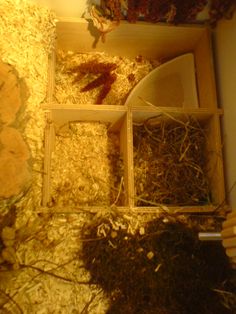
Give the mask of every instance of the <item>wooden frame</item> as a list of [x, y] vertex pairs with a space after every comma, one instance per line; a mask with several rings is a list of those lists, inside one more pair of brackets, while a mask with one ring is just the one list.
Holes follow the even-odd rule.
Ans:
[[217, 103], [211, 46], [210, 33], [208, 28], [201, 26], [171, 26], [142, 23], [131, 24], [123, 21], [119, 27], [107, 35], [105, 44], [98, 40], [98, 34], [89, 20], [69, 18], [57, 21], [57, 48], [67, 51], [84, 52], [90, 52], [103, 51], [112, 55], [119, 55], [129, 57], [134, 57], [141, 54], [147, 58], [168, 60], [183, 53], [191, 52], [194, 54], [199, 102], [199, 108], [168, 108], [145, 106], [111, 106], [91, 104], [84, 105], [78, 104], [65, 105], [56, 103], [53, 98], [55, 82], [55, 55], [50, 56], [48, 93], [45, 107], [48, 111], [47, 116], [47, 125], [45, 131], [45, 153], [43, 205], [47, 206], [50, 196], [50, 157], [53, 147], [53, 123], [63, 124], [68, 121], [78, 120], [111, 122], [111, 128], [120, 129], [120, 149], [124, 158], [125, 176], [124, 180], [126, 195], [124, 203], [125, 207], [120, 207], [121, 210], [132, 210], [144, 212], [162, 211], [162, 207], [135, 207], [134, 196], [133, 161], [132, 132], [132, 120], [138, 121], [154, 115], [158, 112], [166, 112], [179, 116], [188, 114], [193, 115], [199, 119], [208, 120], [208, 136], [209, 140], [208, 147], [214, 153], [209, 164], [211, 171], [211, 188], [213, 204], [208, 206], [172, 207], [171, 211], [192, 212], [211, 212], [225, 200], [225, 191], [222, 154], [221, 149], [220, 120], [222, 109], [217, 109]]

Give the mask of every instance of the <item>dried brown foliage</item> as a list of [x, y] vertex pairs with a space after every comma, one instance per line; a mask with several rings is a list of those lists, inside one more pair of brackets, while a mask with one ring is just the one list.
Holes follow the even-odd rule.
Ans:
[[85, 92], [99, 87], [102, 86], [102, 87], [98, 95], [96, 103], [101, 105], [103, 101], [111, 89], [112, 84], [115, 82], [116, 78], [117, 77], [115, 73], [111, 73], [116, 69], [117, 65], [114, 63], [105, 63], [99, 62], [95, 59], [81, 64], [73, 68], [71, 68], [69, 72], [73, 73], [77, 73], [76, 74], [74, 82], [75, 83], [85, 76], [88, 75], [92, 76], [92, 81], [90, 82], [85, 86], [81, 89], [81, 92]]
[[97, 100], [97, 104], [102, 104], [103, 101], [111, 89], [112, 84], [115, 82], [116, 78], [116, 74], [114, 72], [113, 74], [109, 73], [106, 78], [106, 80], [105, 80], [102, 88], [98, 96]]
[[101, 6], [104, 10], [105, 13], [112, 16], [114, 20], [120, 20], [122, 18], [121, 7], [121, 1], [119, 0], [101, 0]]
[[[127, 0], [126, 3], [124, 0], [110, 0], [108, 1], [102, 1], [101, 7], [105, 17], [114, 20], [126, 19], [130, 22], [136, 22], [139, 18], [152, 22], [159, 22], [159, 21], [177, 24], [178, 23], [194, 22], [199, 12], [201, 12], [206, 7], [208, 0], [133, 0]], [[224, 1], [216, 0], [212, 0], [209, 8], [210, 24], [215, 25], [222, 17], [230, 18], [235, 8], [235, 0], [228, 0]], [[126, 4], [124, 7], [124, 1]]]
[[210, 17], [211, 24], [214, 26], [216, 26], [217, 22], [222, 18], [231, 19], [233, 14], [236, 7], [236, 1], [234, 0], [226, 0], [222, 1], [218, 0], [213, 0], [211, 6], [209, 13]]

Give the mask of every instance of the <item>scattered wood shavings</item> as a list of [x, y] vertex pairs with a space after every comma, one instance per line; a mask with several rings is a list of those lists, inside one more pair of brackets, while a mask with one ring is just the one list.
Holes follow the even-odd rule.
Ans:
[[19, 79], [23, 78], [27, 86], [30, 95], [26, 104], [25, 109], [18, 126], [22, 131], [24, 139], [27, 143], [31, 151], [33, 166], [32, 185], [27, 195], [21, 198], [21, 200], [18, 204], [19, 209], [24, 207], [24, 213], [22, 213], [22, 219], [27, 219], [27, 215], [31, 215], [33, 208], [40, 206], [42, 195], [42, 180], [43, 158], [43, 132], [45, 124], [44, 113], [41, 107], [41, 102], [45, 99], [47, 87], [48, 57], [52, 50], [54, 44], [55, 32], [55, 19], [54, 14], [47, 9], [39, 6], [28, 0], [2, 0], [0, 8], [0, 51], [3, 62], [10, 64], [15, 68], [19, 75]]
[[80, 213], [80, 214], [61, 215], [45, 214], [41, 213], [36, 219], [32, 220], [28, 223], [23, 228], [15, 230], [15, 245], [10, 248], [14, 252], [14, 260], [12, 260], [12, 268], [9, 272], [9, 266], [4, 271], [0, 271], [0, 288], [8, 294], [14, 301], [14, 303], [0, 293], [0, 311], [8, 310], [11, 313], [18, 313], [16, 304], [22, 309], [22, 313], [82, 313], [83, 309], [87, 307], [89, 313], [106, 313], [107, 301], [103, 293], [94, 285], [90, 283], [90, 277], [87, 271], [85, 271], [83, 265], [79, 256], [83, 239], [81, 237], [81, 230], [86, 222], [91, 218], [91, 214]]
[[116, 56], [110, 56], [104, 53], [88, 53], [90, 54], [58, 51], [57, 54], [56, 73], [55, 80], [55, 91], [54, 95], [57, 102], [62, 103], [70, 104], [70, 103], [91, 104], [91, 103], [95, 104], [99, 94], [101, 87], [85, 92], [80, 92], [94, 77], [93, 75], [81, 76], [81, 79], [74, 82], [77, 75], [76, 73], [71, 73], [71, 69], [86, 62], [93, 61], [95, 60], [102, 63], [113, 63], [117, 65], [117, 67], [113, 72], [116, 76], [116, 80], [112, 85], [111, 90], [103, 101], [103, 104], [108, 105], [123, 105], [129, 93], [135, 85], [155, 67], [158, 63], [153, 63], [139, 56], [134, 61], [127, 58]]
[[56, 143], [52, 158], [52, 201], [53, 205], [64, 206], [92, 205], [105, 206], [112, 204], [115, 200], [120, 180], [121, 180], [123, 166], [119, 157], [119, 134], [114, 133], [108, 134], [108, 125], [97, 122], [71, 122], [65, 126], [60, 127], [56, 132]]

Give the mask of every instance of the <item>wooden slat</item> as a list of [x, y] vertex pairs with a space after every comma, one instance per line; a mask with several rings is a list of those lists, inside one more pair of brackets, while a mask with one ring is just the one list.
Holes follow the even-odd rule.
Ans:
[[205, 30], [196, 46], [194, 50], [195, 58], [196, 71], [198, 90], [199, 99], [200, 107], [211, 109], [212, 108], [217, 108], [217, 103], [216, 88], [214, 72], [213, 60], [212, 51], [211, 40], [210, 36], [211, 36], [210, 30], [206, 29]]
[[207, 139], [208, 139], [207, 143], [208, 159], [207, 164], [208, 174], [209, 172], [210, 187], [212, 198], [214, 204], [222, 204], [225, 200], [225, 195], [224, 172], [223, 165], [222, 146], [221, 139], [220, 120], [218, 115], [213, 115], [211, 119], [209, 119], [208, 126]]
[[153, 59], [160, 58], [170, 58], [184, 53], [193, 51], [196, 44], [204, 32], [204, 28], [196, 26], [185, 26], [159, 25], [150, 23], [140, 22], [134, 24], [122, 21], [118, 27], [108, 34], [107, 34], [105, 44], [98, 39], [99, 33], [93, 26], [92, 21], [88, 21], [84, 19], [66, 18], [59, 18], [57, 25], [57, 44], [60, 49], [82, 52], [92, 52], [99, 51], [108, 53], [112, 55], [118, 55], [133, 58], [138, 55]]
[[127, 193], [126, 201], [126, 205], [130, 207], [133, 207], [133, 197], [134, 191], [133, 193], [134, 188], [133, 179], [133, 161], [132, 130], [131, 116], [130, 112], [127, 112], [126, 118], [121, 129], [120, 136], [121, 154], [122, 152], [124, 163], [124, 169], [125, 175], [124, 177], [125, 181], [125, 185]]
[[235, 247], [236, 249], [236, 237], [231, 237], [233, 238], [229, 238], [222, 241], [223, 246], [226, 248], [230, 248]]
[[224, 239], [236, 236], [236, 226], [232, 226], [234, 227], [230, 227], [226, 229], [223, 229], [221, 233], [223, 239]]
[[216, 109], [200, 108], [196, 109], [192, 108], [178, 108], [147, 106], [132, 106], [132, 110], [134, 118], [137, 122], [139, 121], [143, 121], [155, 115], [156, 115], [162, 114], [164, 117], [165, 113], [166, 113], [176, 118], [182, 118], [186, 115], [192, 115], [196, 118], [200, 120], [202, 120], [210, 117], [214, 115], [219, 115], [220, 117], [223, 113], [223, 109]]
[[126, 111], [124, 107], [118, 106], [113, 106], [103, 105], [99, 106], [95, 105], [83, 105], [73, 106], [59, 105], [56, 107], [55, 105], [54, 107], [50, 106], [52, 114], [52, 117], [56, 124], [60, 125], [68, 122], [69, 121], [99, 121], [107, 123], [116, 123], [121, 117], [125, 115]]
[[233, 210], [232, 212], [227, 215], [227, 219], [230, 219], [236, 217], [236, 210]]
[[47, 206], [50, 200], [50, 196], [51, 178], [51, 154], [53, 149], [54, 143], [54, 127], [53, 127], [51, 114], [49, 111], [46, 116], [47, 121], [45, 130], [44, 139], [44, 168], [43, 182], [42, 201], [42, 206]]
[[[132, 207], [128, 205], [129, 206], [120, 206], [114, 207], [114, 211], [116, 211], [120, 213], [147, 214], [156, 214], [158, 215], [164, 212], [163, 206], [149, 207], [138, 207], [132, 206]], [[85, 212], [91, 212], [96, 214], [97, 213], [101, 211], [101, 206], [85, 206], [87, 207], [79, 206], [74, 207], [76, 206], [71, 207], [69, 206], [63, 207], [63, 208], [59, 206], [60, 207], [54, 207], [53, 209], [53, 213], [55, 213], [62, 214], [60, 213], [71, 214]], [[211, 206], [189, 207], [184, 207], [178, 206], [180, 207], [166, 207], [166, 209], [169, 208], [169, 213], [188, 214], [198, 213], [207, 214], [211, 214], [213, 210], [214, 212], [215, 207]], [[45, 209], [42, 213], [46, 213]], [[41, 213], [41, 210], [39, 210], [38, 213]]]
[[223, 222], [223, 228], [228, 228], [229, 227], [236, 226], [236, 216], [234, 217], [229, 219], [227, 216], [227, 220]]
[[223, 115], [223, 113], [224, 113], [222, 108], [190, 108], [170, 107], [161, 107], [149, 106], [146, 105], [142, 106], [132, 106], [132, 110], [133, 112], [138, 111], [138, 112], [147, 111], [153, 112], [157, 111], [161, 111], [165, 112], [165, 111], [170, 113], [190, 114], [200, 114], [198, 115], [205, 114], [214, 114]]
[[226, 255], [229, 257], [235, 258], [236, 256], [236, 248], [228, 248], [230, 249], [226, 249]]
[[48, 82], [47, 91], [46, 102], [50, 104], [53, 102], [53, 98], [55, 87], [55, 53], [53, 52], [49, 55], [48, 64]]

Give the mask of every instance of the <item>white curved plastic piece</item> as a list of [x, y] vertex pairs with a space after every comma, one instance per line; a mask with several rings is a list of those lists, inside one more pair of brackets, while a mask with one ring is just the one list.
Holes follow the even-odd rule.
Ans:
[[124, 104], [130, 106], [145, 105], [142, 99], [149, 102], [153, 105], [163, 107], [175, 107], [194, 108], [198, 108], [198, 100], [196, 84], [195, 71], [194, 56], [191, 52], [177, 57], [157, 67], [142, 79], [134, 88], [131, 92]]

